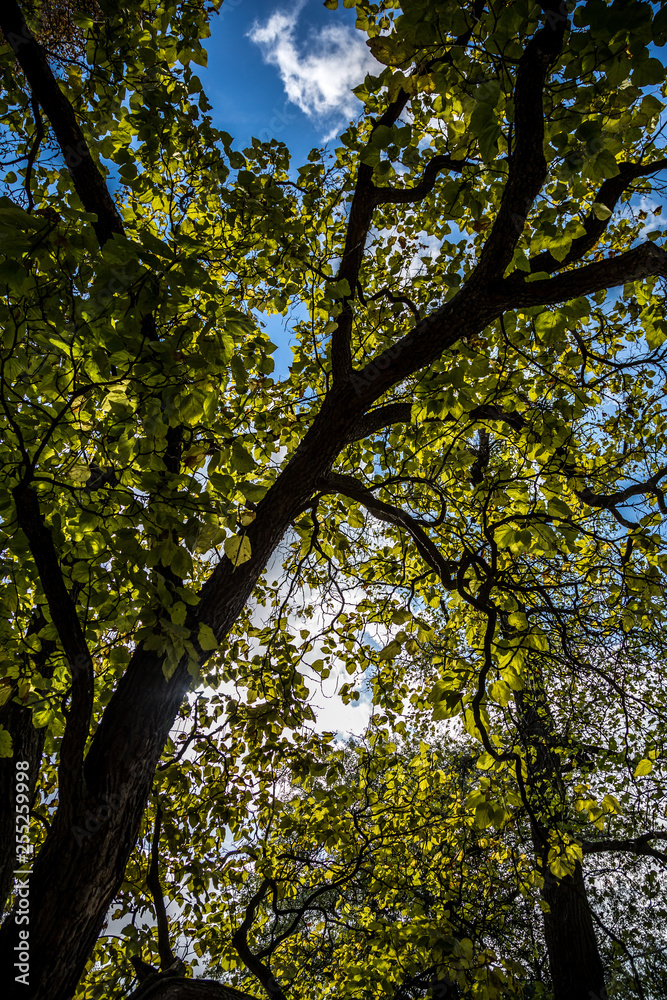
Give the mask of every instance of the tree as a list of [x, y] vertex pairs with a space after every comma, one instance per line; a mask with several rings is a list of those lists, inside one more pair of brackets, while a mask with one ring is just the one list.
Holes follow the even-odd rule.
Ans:
[[[455, 669], [466, 684], [440, 688], [437, 703], [460, 710], [495, 762], [486, 692], [522, 691], [532, 657], [546, 651], [545, 623], [570, 620], [593, 641], [662, 622], [663, 539], [652, 528], [663, 512], [664, 430], [660, 408], [665, 325], [660, 310], [666, 255], [632, 212], [632, 197], [661, 190], [664, 67], [648, 46], [664, 42], [667, 18], [648, 4], [581, 3], [571, 15], [559, 3], [357, 5], [358, 23], [385, 69], [359, 87], [365, 114], [344, 133], [332, 163], [317, 151], [293, 180], [284, 147], [256, 142], [241, 154], [212, 124], [194, 64], [205, 59], [208, 5], [131, 1], [119, 9], [105, 2], [77, 19], [86, 40], [85, 59], [64, 53], [54, 70], [30, 23], [37, 10], [8, 0], [1, 10], [4, 142], [17, 166], [0, 209], [2, 232], [3, 587], [6, 605], [3, 746], [28, 763], [28, 798], [40, 824], [30, 882], [30, 985], [13, 980], [18, 911], [9, 912], [0, 933], [0, 954], [13, 997], [69, 998], [80, 981], [147, 819], [144, 812], [162, 761], [168, 774], [176, 751], [168, 736], [191, 688], [232, 677], [259, 705], [232, 705], [256, 743], [244, 764], [265, 790], [287, 727], [300, 734], [290, 748], [296, 771], [313, 759], [299, 645], [265, 570], [283, 540], [299, 539], [285, 557], [292, 581], [385, 582], [423, 606], [445, 600], [468, 628], [469, 658]], [[295, 300], [308, 304], [290, 380], [273, 383], [269, 344], [256, 315], [285, 309]], [[419, 639], [412, 621], [379, 657], [363, 639], [360, 610], [346, 622], [337, 653], [376, 665], [376, 701], [395, 714], [404, 695], [383, 688], [398, 645]], [[250, 598], [276, 600], [275, 644], [285, 655], [280, 664], [251, 650]], [[194, 996], [221, 989], [168, 974], [171, 949], [161, 948], [162, 977], [147, 984], [152, 996]], [[439, 252], [408, 268], [422, 232], [443, 242]], [[368, 516], [387, 526], [351, 547]], [[14, 767], [4, 763], [2, 801], [12, 802]], [[531, 750], [508, 751], [518, 782]], [[10, 838], [3, 864], [5, 891], [15, 855]], [[637, 497], [643, 505], [635, 521], [626, 508]], [[230, 779], [245, 796], [243, 773]], [[601, 626], [601, 593], [610, 600]], [[154, 906], [161, 911], [154, 867]]]

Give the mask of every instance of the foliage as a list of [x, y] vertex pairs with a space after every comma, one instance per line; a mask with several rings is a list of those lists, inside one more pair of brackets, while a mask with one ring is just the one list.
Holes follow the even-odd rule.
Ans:
[[[599, 858], [610, 854], [646, 899], [662, 881], [664, 825], [665, 451], [665, 255], [657, 222], [664, 169], [665, 10], [647, 3], [455, 3], [356, 4], [357, 22], [381, 68], [356, 89], [364, 108], [332, 152], [316, 149], [296, 172], [283, 145], [255, 141], [241, 153], [213, 123], [198, 73], [215, 4], [105, 1], [73, 17], [79, 32], [69, 48], [51, 52], [37, 3], [0, 14], [3, 144], [9, 168], [0, 209], [2, 484], [3, 705], [0, 710], [3, 795], [9, 802], [9, 754], [31, 761], [35, 849], [34, 996], [91, 998], [130, 988], [142, 954], [167, 975], [183, 939], [192, 943], [189, 972], [212, 971], [254, 993], [362, 997], [475, 996], [589, 997], [589, 988], [657, 998], [665, 973], [658, 932], [643, 955], [630, 947], [646, 913], [631, 920], [622, 886], [600, 887]], [[312, 688], [346, 676], [337, 693], [346, 702], [370, 700], [373, 717], [365, 740], [345, 747], [313, 726]], [[289, 378], [277, 382], [262, 317], [299, 305], [309, 317], [297, 324]], [[577, 898], [584, 934], [558, 921]], [[6, 961], [15, 929], [11, 914], [3, 924], [0, 952]], [[3, 859], [3, 890], [11, 889], [12, 852]]]

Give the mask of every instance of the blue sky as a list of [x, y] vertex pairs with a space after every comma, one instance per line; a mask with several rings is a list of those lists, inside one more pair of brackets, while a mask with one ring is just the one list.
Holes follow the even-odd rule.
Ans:
[[[363, 107], [350, 91], [378, 66], [365, 44], [365, 36], [354, 29], [355, 12], [341, 6], [336, 12], [325, 9], [321, 0], [224, 0], [219, 14], [211, 22], [212, 35], [207, 41], [208, 67], [198, 73], [211, 103], [214, 125], [232, 135], [235, 148], [243, 150], [254, 136], [265, 142], [273, 138], [287, 143], [294, 168], [304, 163], [311, 149], [329, 143]], [[289, 348], [291, 323], [298, 317], [264, 316], [264, 325], [279, 349], [274, 356], [276, 377], [285, 377], [293, 356]]]
[[[321, 0], [224, 0], [219, 13], [211, 19], [211, 36], [207, 41], [208, 67], [198, 72], [211, 103], [214, 125], [232, 135], [236, 149], [243, 150], [254, 136], [265, 142], [274, 138], [287, 143], [294, 168], [305, 162], [311, 148], [329, 143], [334, 147], [337, 135], [362, 107], [350, 90], [362, 82], [366, 73], [379, 70], [365, 43], [365, 36], [354, 28], [355, 11], [343, 8], [342, 1], [337, 11], [326, 10]], [[300, 316], [285, 317], [262, 317], [271, 339], [280, 347], [275, 355], [275, 377], [285, 377], [293, 355], [289, 349], [291, 324]], [[663, 228], [663, 221], [653, 216], [654, 200], [649, 200], [647, 229]]]
[[332, 137], [361, 106], [349, 89], [362, 82], [366, 72], [375, 65], [362, 35], [354, 29], [355, 13], [341, 6], [334, 12], [325, 9], [321, 0], [273, 2], [269, 0], [224, 0], [220, 13], [211, 20], [212, 36], [207, 42], [208, 68], [199, 74], [213, 108], [214, 124], [232, 135], [237, 148], [244, 148], [253, 136], [266, 140], [274, 138], [285, 142], [291, 150], [296, 166], [303, 162], [311, 148]]

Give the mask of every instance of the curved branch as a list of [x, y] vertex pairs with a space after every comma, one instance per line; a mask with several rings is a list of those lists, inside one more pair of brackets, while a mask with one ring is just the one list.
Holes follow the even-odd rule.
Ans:
[[[404, 193], [375, 187], [372, 180], [374, 168], [360, 160], [354, 194], [352, 201], [343, 253], [336, 281], [347, 280], [349, 292], [342, 298], [342, 309], [331, 339], [331, 355], [333, 382], [345, 381], [353, 372], [351, 341], [353, 318], [353, 303], [365, 250], [365, 245], [380, 191], [391, 196], [386, 200], [391, 200], [394, 193], [403, 201], [416, 200], [414, 190]], [[391, 126], [397, 121], [408, 102], [410, 96], [402, 87], [373, 126], [367, 145], [371, 142], [373, 133], [381, 126]], [[454, 45], [464, 47], [470, 41], [474, 28], [486, 4], [486, 0], [475, 0], [472, 24], [468, 30], [456, 39]], [[427, 164], [421, 184], [430, 179], [429, 166]], [[447, 61], [449, 54], [432, 62]], [[430, 169], [436, 174], [438, 169], [434, 166]]]
[[387, 297], [391, 303], [401, 303], [407, 305], [415, 318], [417, 323], [420, 319], [420, 314], [414, 302], [407, 296], [403, 294], [395, 294], [387, 285], [372, 295], [366, 298], [360, 285], [358, 285], [359, 300], [364, 307], [368, 301], [376, 301], [380, 298]]
[[271, 1000], [286, 1000], [284, 995], [277, 981], [270, 970], [250, 948], [248, 941], [248, 934], [252, 926], [257, 910], [266, 896], [269, 889], [274, 890], [276, 885], [272, 879], [265, 878], [248, 905], [244, 919], [232, 938], [233, 943], [240, 957], [248, 969], [259, 981]]
[[[591, 211], [583, 224], [585, 233], [573, 241], [570, 250], [562, 260], [556, 260], [548, 249], [528, 261], [532, 272], [551, 272], [559, 270], [579, 260], [594, 247], [607, 228], [611, 215], [605, 219], [600, 219]], [[619, 164], [619, 175], [606, 179], [599, 188], [595, 202], [607, 208], [612, 213], [621, 196], [635, 179], [667, 169], [667, 159], [663, 159], [647, 164], [624, 162]]]
[[491, 271], [501, 275], [510, 262], [530, 208], [547, 178], [548, 169], [544, 151], [544, 122], [543, 99], [545, 82], [562, 49], [565, 32], [569, 25], [563, 0], [549, 0], [541, 4], [546, 16], [546, 23], [530, 40], [519, 62], [514, 90], [514, 143], [509, 160], [509, 173], [496, 219], [482, 250], [476, 271], [487, 278]]
[[162, 971], [174, 965], [176, 958], [172, 951], [169, 939], [169, 928], [165, 905], [159, 877], [159, 845], [163, 813], [161, 808], [158, 804], [156, 811], [149, 872], [147, 879], [147, 884], [153, 898], [158, 932], [158, 950]]
[[49, 65], [43, 50], [28, 27], [22, 12], [15, 0], [4, 0], [0, 6], [0, 29], [12, 49], [34, 95], [49, 119], [78, 194], [86, 210], [97, 215], [97, 220], [93, 225], [101, 246], [115, 234], [122, 234], [123, 228], [119, 213], [109, 192], [102, 172], [93, 159], [70, 103], [63, 93]]
[[413, 186], [408, 188], [374, 187], [376, 204], [404, 204], [422, 200], [430, 193], [434, 186], [439, 172], [445, 168], [457, 173], [462, 173], [465, 166], [472, 165], [470, 161], [460, 160], [454, 160], [450, 155], [435, 155], [425, 166], [421, 180]]
[[69, 665], [72, 679], [71, 703], [61, 746], [59, 772], [60, 805], [67, 809], [83, 783], [83, 756], [92, 714], [94, 691], [94, 665], [73, 600], [65, 584], [51, 532], [43, 518], [36, 493], [32, 488], [22, 485], [13, 490], [18, 522], [26, 537], [39, 575], [53, 623]]
[[[331, 349], [332, 373], [334, 381], [347, 379], [352, 371], [351, 337], [353, 320], [353, 302], [365, 249], [365, 245], [372, 221], [373, 212], [377, 203], [374, 186], [372, 182], [373, 167], [360, 161], [349, 217], [343, 253], [336, 281], [348, 281], [348, 293], [343, 297], [341, 310], [336, 327], [332, 334]], [[401, 89], [374, 127], [373, 132], [381, 125], [391, 125], [398, 119], [410, 96]]]
[[424, 560], [437, 573], [445, 587], [451, 591], [457, 588], [456, 580], [451, 574], [457, 570], [458, 563], [445, 559], [418, 521], [409, 514], [379, 499], [369, 490], [352, 477], [336, 473], [331, 473], [318, 481], [317, 488], [322, 493], [339, 493], [362, 504], [373, 516], [387, 523], [403, 528], [413, 539], [417, 549]]
[[636, 838], [614, 839], [608, 839], [600, 841], [581, 841], [583, 854], [620, 853], [630, 853], [640, 856], [649, 856], [655, 858], [663, 863], [667, 863], [667, 853], [651, 847], [649, 842], [656, 839], [661, 840], [667, 840], [667, 831], [659, 831], [653, 830]]
[[657, 498], [661, 511], [665, 514], [665, 504], [662, 492], [658, 487], [658, 483], [667, 473], [667, 466], [663, 466], [644, 483], [635, 484], [612, 494], [597, 494], [587, 487], [575, 493], [581, 501], [592, 507], [610, 510], [619, 522], [626, 527], [634, 527], [633, 523], [626, 521], [616, 508], [634, 497], [643, 496], [650, 493]]

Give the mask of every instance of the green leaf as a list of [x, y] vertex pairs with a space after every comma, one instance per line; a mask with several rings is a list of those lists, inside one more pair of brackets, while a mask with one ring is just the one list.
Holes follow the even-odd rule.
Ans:
[[402, 647], [400, 642], [393, 640], [380, 650], [379, 657], [380, 660], [393, 660], [400, 652]]
[[640, 87], [659, 84], [662, 83], [665, 77], [665, 68], [659, 59], [653, 57], [644, 60], [632, 71], [632, 83], [636, 86]]
[[11, 734], [0, 724], [0, 758], [11, 758], [13, 754], [13, 747]]
[[244, 475], [254, 470], [257, 464], [253, 458], [237, 438], [232, 445], [232, 464], [235, 471]]
[[218, 642], [210, 626], [200, 622], [198, 637], [199, 644], [204, 651], [209, 651], [218, 648]]
[[523, 678], [514, 667], [507, 667], [501, 670], [502, 679], [509, 687], [513, 691], [521, 691], [525, 688], [525, 683]]
[[595, 176], [603, 179], [612, 178], [618, 175], [620, 171], [617, 161], [611, 152], [607, 149], [602, 149], [595, 158], [593, 167]]
[[564, 233], [557, 239], [549, 243], [549, 251], [554, 258], [560, 262], [562, 262], [570, 251], [572, 243], [572, 238]]
[[489, 689], [489, 694], [494, 701], [502, 707], [505, 707], [511, 699], [512, 695], [512, 690], [506, 682], [502, 680], [499, 680], [491, 685]]
[[599, 202], [593, 202], [592, 209], [593, 213], [598, 220], [604, 221], [610, 218], [612, 214], [611, 208]]
[[414, 49], [411, 44], [395, 35], [388, 37], [378, 36], [368, 39], [366, 43], [375, 59], [386, 65], [393, 66], [398, 66], [408, 62], [412, 57]]
[[239, 566], [248, 561], [251, 557], [251, 547], [249, 539], [244, 535], [235, 535], [225, 539], [224, 548], [225, 553], [235, 567]]
[[89, 466], [84, 464], [79, 463], [70, 467], [67, 473], [68, 478], [79, 485], [83, 485], [89, 480], [91, 473]]

